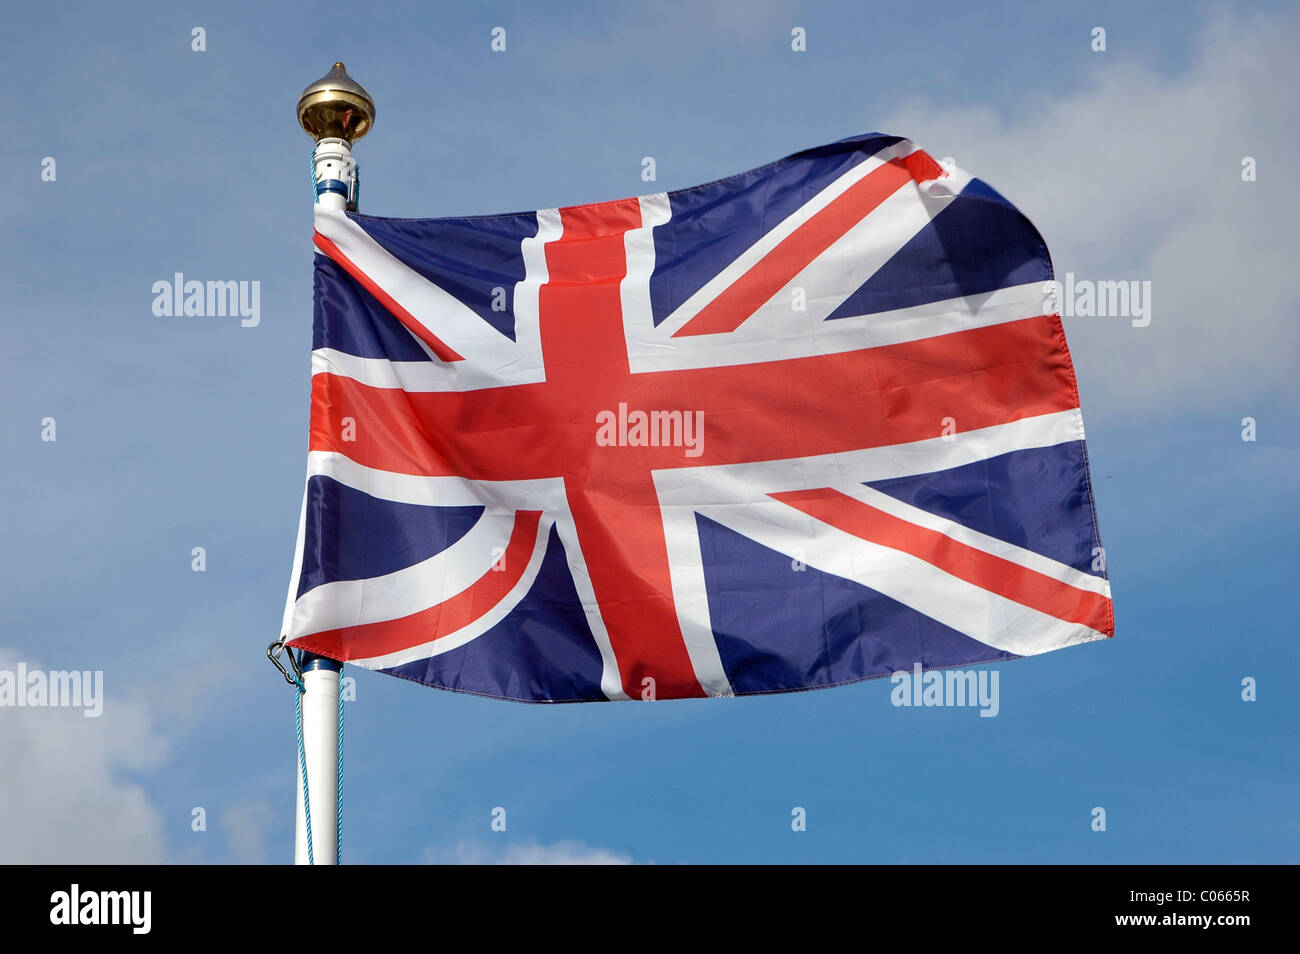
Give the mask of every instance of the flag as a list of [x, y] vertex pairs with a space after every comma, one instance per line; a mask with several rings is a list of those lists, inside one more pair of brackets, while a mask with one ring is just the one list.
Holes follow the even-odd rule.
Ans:
[[315, 207], [315, 308], [308, 466], [300, 530], [283, 631], [291, 646], [446, 689], [527, 702], [728, 696], [833, 686], [899, 671], [951, 667], [1030, 655], [1114, 635], [1111, 598], [1095, 516], [1075, 374], [1054, 303], [1050, 256], [1036, 228], [992, 187], [898, 137], [871, 134], [808, 150], [754, 170], [678, 192], [526, 213], [433, 219], [381, 218]]

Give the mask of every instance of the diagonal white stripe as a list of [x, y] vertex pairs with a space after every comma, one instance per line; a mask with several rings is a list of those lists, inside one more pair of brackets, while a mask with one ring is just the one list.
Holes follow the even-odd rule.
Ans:
[[674, 602], [685, 645], [697, 679], [706, 693], [711, 696], [732, 696], [734, 692], [723, 666], [714, 634], [705, 582], [695, 508], [681, 506], [661, 508]]
[[316, 205], [315, 230], [334, 243], [346, 257], [425, 328], [465, 359], [448, 363], [451, 375], [445, 390], [463, 390], [540, 381], [543, 377], [539, 332], [535, 328], [537, 287], [546, 280], [544, 256], [539, 251], [548, 237], [545, 230], [556, 227], [545, 212], [538, 212], [540, 235], [523, 241], [526, 277], [515, 289], [523, 291], [522, 328], [517, 328], [515, 342], [499, 332], [464, 303], [397, 259], [344, 213]]
[[293, 614], [294, 636], [301, 636], [340, 628], [403, 618], [452, 598], [475, 583], [492, 569], [508, 546], [518, 518], [514, 512], [484, 514], [467, 533], [448, 548], [420, 562], [388, 574], [363, 579], [328, 582], [313, 588], [299, 598]]
[[398, 389], [413, 393], [456, 390], [460, 380], [459, 373], [453, 363], [414, 361], [393, 361], [386, 358], [362, 358], [336, 349], [322, 348], [312, 352], [312, 375], [327, 373], [346, 377], [371, 387], [386, 389]]
[[[568, 507], [564, 484], [561, 478], [509, 481], [476, 481], [450, 476], [430, 477], [395, 473], [369, 468], [335, 452], [312, 451], [308, 458], [308, 475], [326, 475], [346, 485], [385, 500], [429, 506], [483, 506], [504, 514], [522, 509], [543, 510], [545, 521], [553, 521], [565, 549], [567, 562], [586, 617], [602, 658], [602, 690], [609, 699], [626, 699], [612, 647], [601, 616]], [[486, 632], [526, 595], [544, 555], [544, 539], [540, 540], [535, 567], [531, 561], [522, 581], [497, 608], [461, 630], [437, 640], [396, 653], [354, 662], [369, 668], [389, 668], [455, 648]], [[301, 567], [295, 566], [289, 607], [285, 615], [287, 628], [293, 607]], [[427, 605], [437, 601], [430, 596]], [[300, 539], [298, 553], [303, 552]]]
[[1047, 447], [1084, 438], [1081, 414], [1077, 408], [951, 435], [951, 439], [939, 437], [848, 452], [777, 461], [656, 470], [653, 475], [662, 508], [719, 504], [740, 504], [764, 499], [769, 493], [825, 487], [841, 487], [854, 482], [868, 482], [948, 469], [1021, 449]]
[[505, 597], [488, 611], [465, 627], [436, 639], [381, 656], [353, 659], [352, 663], [370, 669], [386, 669], [433, 657], [458, 648], [489, 631], [509, 615], [527, 594], [535, 581], [544, 557], [550, 529], [550, 521], [544, 517], [539, 527], [537, 539], [521, 578]]
[[960, 543], [1049, 577], [1069, 586], [1110, 597], [1109, 583], [1105, 578], [1082, 572], [1073, 567], [1033, 551], [985, 534], [948, 519], [906, 503], [888, 494], [858, 483], [833, 488], [884, 512], [917, 525], [943, 534]]
[[592, 635], [598, 646], [602, 660], [601, 688], [609, 700], [627, 700], [617, 662], [594, 589], [571, 513], [567, 509], [556, 514], [556, 527], [565, 550], [568, 567]]
[[[755, 303], [755, 313], [730, 333], [672, 338], [673, 333], [756, 264], [786, 236], [884, 161], [918, 150], [915, 145], [905, 141], [849, 171], [730, 264], [663, 322], [655, 327], [649, 284], [655, 267], [654, 229], [671, 221], [671, 204], [666, 193], [640, 197], [642, 226], [626, 234], [628, 270], [620, 288], [631, 369], [634, 373], [741, 365], [893, 345], [1038, 316], [1045, 312], [1043, 283], [1032, 283], [870, 314], [826, 320], [849, 297], [936, 217], [973, 178], [961, 170], [919, 184], [909, 180], [764, 303]], [[796, 310], [796, 288], [803, 308]]]
[[375, 497], [398, 502], [429, 506], [484, 506], [490, 511], [541, 510], [550, 514], [568, 507], [562, 477], [506, 481], [479, 481], [456, 476], [423, 476], [384, 471], [366, 466], [336, 452], [313, 451], [308, 454], [308, 476], [323, 475]]
[[[726, 524], [717, 514], [775, 513], [769, 493], [829, 486], [843, 488], [852, 484], [949, 468], [1029, 447], [1049, 446], [1082, 438], [1081, 418], [1077, 409], [955, 435], [846, 453], [784, 461], [660, 470], [654, 475], [669, 556], [673, 596], [689, 654], [701, 685], [712, 695], [732, 694], [715, 642], [705, 587], [696, 513], [705, 513]], [[953, 534], [964, 542], [980, 543], [1000, 555], [1015, 554], [1033, 569], [1040, 569], [1055, 562], [1023, 550], [1018, 555], [1000, 543], [961, 528]], [[774, 532], [765, 537], [774, 548], [786, 553], [807, 544], [801, 539]], [[1074, 581], [1077, 570], [1055, 563], [1053, 572]], [[1108, 583], [1085, 581], [1085, 588], [1103, 587], [1108, 595]], [[931, 526], [939, 518], [928, 518]]]
[[953, 629], [994, 648], [1019, 655], [1033, 655], [1079, 643], [1102, 639], [1106, 636], [1082, 624], [1069, 623], [1006, 598], [954, 576], [913, 555], [867, 541], [823, 523], [802, 512], [775, 500], [746, 507], [718, 507], [702, 509], [703, 514], [764, 546], [787, 554], [798, 547], [801, 561], [817, 569], [865, 585]]
[[[816, 329], [848, 298], [924, 228], [951, 199], [929, 199], [910, 178], [896, 191], [816, 257], [766, 302], [756, 306], [754, 313], [736, 329], [745, 336], [768, 337], [782, 329], [789, 335], [792, 324]], [[795, 289], [804, 294], [804, 311], [795, 311]]]
[[905, 140], [882, 150], [878, 153], [865, 159], [836, 179], [763, 236], [693, 294], [659, 325], [666, 336], [671, 336], [756, 265], [770, 252], [800, 227], [863, 179], [889, 162], [915, 151], [915, 146]]

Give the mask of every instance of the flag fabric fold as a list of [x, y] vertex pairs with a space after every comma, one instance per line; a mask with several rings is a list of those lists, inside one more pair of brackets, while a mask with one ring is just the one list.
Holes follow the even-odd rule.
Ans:
[[1097, 527], [1074, 370], [1051, 294], [1051, 257], [1033, 224], [988, 185], [898, 137], [870, 134], [805, 151], [749, 172], [677, 192], [529, 213], [437, 219], [380, 218], [317, 208], [310, 440], [301, 524], [283, 629], [292, 646], [443, 688], [523, 701], [584, 701], [722, 696], [827, 687], [914, 668], [952, 667], [1030, 655], [1114, 635], [1110, 590]]

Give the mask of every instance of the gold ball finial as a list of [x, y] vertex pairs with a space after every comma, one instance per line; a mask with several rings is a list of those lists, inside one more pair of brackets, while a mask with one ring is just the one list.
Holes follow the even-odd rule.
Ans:
[[375, 119], [375, 104], [369, 93], [349, 76], [343, 63], [338, 61], [326, 75], [309, 85], [300, 96], [297, 107], [299, 121], [304, 130], [317, 142], [326, 138], [341, 138], [352, 144], [368, 133]]

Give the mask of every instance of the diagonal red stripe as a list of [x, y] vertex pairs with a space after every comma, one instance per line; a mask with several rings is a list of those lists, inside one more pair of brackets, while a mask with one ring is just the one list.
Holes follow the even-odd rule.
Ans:
[[912, 178], [906, 162], [894, 159], [875, 170], [856, 183], [801, 225], [772, 249], [755, 265], [674, 333], [673, 337], [721, 333], [733, 331], [833, 244]]
[[292, 641], [291, 646], [342, 661], [379, 656], [435, 640], [461, 629], [495, 607], [516, 586], [523, 575], [537, 540], [541, 511], [518, 511], [510, 540], [501, 559], [504, 569], [488, 571], [473, 584], [452, 598], [423, 610], [398, 619], [341, 628], [318, 633]]
[[331, 259], [341, 266], [404, 325], [430, 348], [439, 359], [449, 362], [463, 360], [461, 356], [434, 335], [367, 275], [338, 248], [336, 244], [316, 231], [313, 240], [315, 245]]
[[1111, 601], [1102, 595], [1074, 587], [1053, 578], [955, 540], [944, 534], [899, 518], [837, 490], [822, 488], [812, 490], [776, 493], [772, 497], [827, 524], [861, 539], [913, 555], [951, 575], [1013, 601], [1065, 621], [1084, 625], [1112, 637], [1114, 630]]

